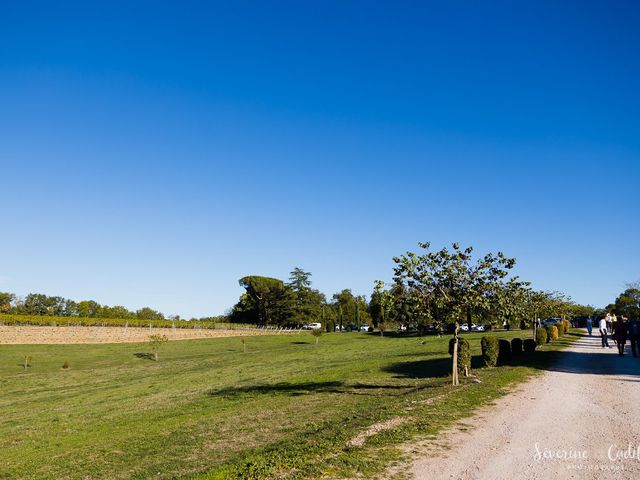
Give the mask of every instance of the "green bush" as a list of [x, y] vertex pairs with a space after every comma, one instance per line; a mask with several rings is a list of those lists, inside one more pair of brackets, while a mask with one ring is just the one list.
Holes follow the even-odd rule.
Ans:
[[[465, 366], [469, 372], [471, 368], [471, 355], [470, 344], [466, 339], [458, 337], [458, 371], [462, 373], [465, 371]], [[452, 338], [449, 342], [449, 355], [453, 356], [454, 339]]]
[[558, 322], [556, 325], [556, 327], [558, 331], [558, 335], [559, 337], [564, 335], [565, 331], [563, 322]]
[[548, 337], [547, 330], [542, 328], [538, 328], [536, 331], [536, 335], [535, 342], [538, 346], [546, 344], [548, 340]]
[[492, 335], [482, 336], [481, 342], [482, 356], [485, 365], [489, 367], [493, 367], [497, 365], [498, 356], [499, 350], [499, 345], [498, 338]]
[[570, 322], [566, 319], [562, 321], [564, 329], [564, 331], [566, 334], [569, 330], [571, 326]]
[[522, 354], [523, 352], [523, 344], [522, 339], [518, 338], [515, 338], [511, 340], [511, 351], [514, 357]]
[[557, 340], [559, 337], [558, 332], [558, 328], [555, 326], [548, 326], [550, 327], [546, 327], [547, 335], [547, 343]]
[[[525, 339], [523, 343], [523, 346], [524, 352], [530, 353], [535, 351], [538, 342], [532, 339]], [[546, 331], [542, 330], [545, 334], [546, 336]]]
[[499, 363], [506, 363], [510, 361], [512, 356], [511, 343], [508, 339], [500, 339], [498, 346], [499, 347], [498, 360]]

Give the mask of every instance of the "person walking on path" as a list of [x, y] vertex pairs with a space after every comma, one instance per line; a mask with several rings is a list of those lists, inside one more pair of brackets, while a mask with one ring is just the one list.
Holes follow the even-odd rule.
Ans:
[[586, 325], [589, 336], [592, 336], [593, 321], [591, 316], [590, 316], [587, 318]]
[[638, 351], [638, 346], [640, 338], [640, 323], [637, 317], [634, 317], [628, 325], [627, 332], [628, 339], [629, 339], [633, 357], [637, 357]]
[[627, 327], [624, 316], [614, 322], [613, 327], [614, 328], [613, 337], [615, 339], [618, 349], [619, 356], [624, 356], [624, 347], [626, 343], [627, 335]]
[[602, 318], [599, 322], [599, 329], [601, 337], [602, 344], [602, 348], [606, 347], [611, 348], [609, 345], [608, 341], [607, 324], [607, 320], [606, 318]]

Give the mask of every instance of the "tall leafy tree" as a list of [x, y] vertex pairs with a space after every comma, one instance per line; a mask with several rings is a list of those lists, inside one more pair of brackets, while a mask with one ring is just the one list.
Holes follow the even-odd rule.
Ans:
[[640, 288], [629, 287], [615, 299], [612, 310], [618, 315], [621, 315], [630, 318], [640, 318]]
[[317, 290], [311, 288], [311, 282], [310, 278], [312, 274], [297, 267], [290, 273], [289, 281], [286, 285], [293, 291], [295, 298], [295, 303], [293, 315], [298, 323], [308, 323], [321, 321], [322, 311], [322, 307], [326, 302], [325, 296]]
[[279, 279], [259, 276], [246, 276], [239, 280], [240, 285], [244, 287], [246, 291], [246, 296], [242, 298], [247, 303], [241, 307], [247, 317], [253, 319], [255, 323], [262, 325], [283, 325], [291, 321], [295, 312], [295, 295], [293, 291]]
[[393, 293], [389, 290], [386, 290], [383, 280], [376, 280], [374, 283], [374, 289], [371, 296], [369, 304], [369, 312], [374, 326], [387, 325], [393, 321], [395, 317], [395, 301]]
[[310, 288], [311, 286], [311, 282], [310, 277], [313, 275], [309, 272], [307, 272], [302, 269], [296, 266], [290, 274], [289, 281], [287, 284], [292, 290], [299, 292]]
[[427, 319], [438, 321], [466, 321], [471, 325], [473, 314], [480, 314], [490, 308], [492, 300], [496, 298], [510, 269], [515, 265], [515, 259], [507, 258], [502, 252], [486, 254], [475, 263], [472, 263], [472, 247], [462, 248], [455, 242], [450, 250], [445, 247], [438, 251], [430, 251], [430, 243], [418, 243], [424, 253], [418, 254], [409, 252], [399, 257], [395, 257], [394, 280], [398, 286], [407, 292], [407, 296]]

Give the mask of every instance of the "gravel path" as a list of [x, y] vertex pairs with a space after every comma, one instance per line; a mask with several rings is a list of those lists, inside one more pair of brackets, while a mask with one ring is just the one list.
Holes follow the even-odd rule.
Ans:
[[441, 435], [446, 444], [415, 449], [419, 457], [413, 464], [413, 473], [417, 479], [484, 479], [491, 480], [510, 479], [598, 479], [605, 478], [640, 479], [640, 358], [633, 358], [628, 345], [625, 358], [618, 357], [616, 348], [601, 349], [599, 336], [582, 338], [564, 352], [562, 359], [545, 374], [525, 384], [512, 394], [506, 396], [456, 428]]

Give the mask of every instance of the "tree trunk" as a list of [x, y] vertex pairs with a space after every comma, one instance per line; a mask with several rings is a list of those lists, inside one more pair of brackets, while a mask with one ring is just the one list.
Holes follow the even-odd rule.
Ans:
[[456, 336], [455, 338], [454, 336], [455, 340], [453, 347], [453, 358], [452, 381], [452, 385], [455, 386], [459, 385], [458, 374], [458, 364], [457, 360], [458, 348], [458, 340]]
[[466, 317], [468, 327], [468, 331], [471, 332], [472, 324], [472, 313], [470, 308], [467, 308]]
[[455, 325], [454, 336], [453, 354], [452, 383], [453, 386], [459, 386], [458, 369], [458, 337], [459, 325], [457, 321]]

